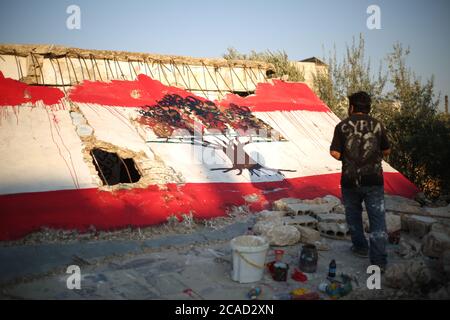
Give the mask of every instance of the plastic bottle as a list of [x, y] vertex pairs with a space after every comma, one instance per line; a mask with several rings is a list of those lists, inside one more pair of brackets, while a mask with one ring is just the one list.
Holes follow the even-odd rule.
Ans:
[[330, 278], [334, 279], [336, 276], [336, 263], [334, 259], [330, 262], [329, 267], [328, 278]]

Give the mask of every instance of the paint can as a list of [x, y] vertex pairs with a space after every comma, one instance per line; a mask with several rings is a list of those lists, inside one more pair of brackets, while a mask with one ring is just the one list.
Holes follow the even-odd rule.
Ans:
[[318, 257], [317, 249], [315, 245], [308, 244], [303, 246], [300, 254], [299, 265], [300, 270], [307, 273], [312, 273], [316, 272], [317, 267]]

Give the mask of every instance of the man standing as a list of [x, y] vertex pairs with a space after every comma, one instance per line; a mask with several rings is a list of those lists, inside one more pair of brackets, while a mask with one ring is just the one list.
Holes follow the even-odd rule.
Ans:
[[[358, 92], [349, 96], [349, 117], [339, 123], [335, 128], [333, 139], [330, 148], [330, 154], [336, 159], [342, 161], [341, 191], [346, 213], [346, 218], [349, 228], [353, 245], [351, 249], [354, 254], [361, 257], [370, 257], [371, 264], [379, 266], [383, 272], [387, 263], [386, 245], [387, 241], [384, 201], [384, 184], [382, 166], [382, 158], [390, 154], [390, 148], [384, 127], [380, 122], [368, 115], [371, 108], [371, 97], [365, 92]], [[362, 220], [362, 202], [364, 202], [368, 214], [370, 229], [369, 244], [365, 238]]]

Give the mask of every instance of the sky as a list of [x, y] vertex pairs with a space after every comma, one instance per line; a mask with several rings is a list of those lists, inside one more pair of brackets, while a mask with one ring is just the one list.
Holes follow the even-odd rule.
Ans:
[[[324, 58], [335, 45], [338, 58], [343, 56], [347, 44], [351, 44], [353, 38], [363, 34], [366, 42], [366, 54], [376, 66], [391, 51], [394, 43], [399, 42], [412, 50], [407, 62], [412, 70], [424, 80], [434, 75], [436, 88], [443, 96], [450, 93], [450, 0], [312, 0], [308, 1], [296, 0], [132, 0], [125, 1], [106, 0], [0, 0], [0, 43], [39, 44], [56, 44], [89, 49], [119, 50], [200, 57], [221, 57], [230, 46], [244, 53], [269, 49], [273, 51], [284, 50], [291, 60], [299, 60], [313, 56]], [[369, 16], [366, 9], [371, 5], [377, 5], [380, 9], [381, 29], [369, 30], [366, 23]], [[67, 29], [66, 22], [70, 15], [66, 11], [71, 4], [80, 7], [81, 29]]]

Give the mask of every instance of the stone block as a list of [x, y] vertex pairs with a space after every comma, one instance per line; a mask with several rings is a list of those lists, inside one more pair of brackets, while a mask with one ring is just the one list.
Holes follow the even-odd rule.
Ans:
[[321, 238], [320, 234], [318, 231], [311, 228], [302, 226], [301, 225], [297, 225], [295, 226], [300, 233], [301, 237], [300, 238], [300, 242], [307, 244], [315, 244], [318, 242], [320, 242]]
[[345, 214], [331, 213], [325, 214], [324, 213], [316, 215], [317, 220], [320, 222], [330, 222], [345, 223], [346, 221], [346, 219]]
[[347, 239], [350, 237], [350, 233], [348, 227], [346, 223], [337, 223], [323, 222], [319, 222], [318, 225], [318, 229], [322, 236], [340, 240]]
[[280, 219], [286, 215], [286, 211], [274, 211], [264, 210], [256, 214], [256, 217], [257, 221], [261, 221], [272, 220]]
[[308, 199], [305, 200], [293, 198], [285, 198], [274, 202], [274, 210], [288, 211], [295, 214], [302, 215], [314, 214], [327, 213], [331, 212], [337, 206], [341, 205], [339, 198], [329, 195], [322, 198]]
[[430, 217], [419, 216], [413, 215], [408, 215], [404, 214], [401, 218], [401, 229], [408, 232], [412, 235], [419, 238], [423, 238], [430, 231], [433, 224], [437, 222], [434, 218]]
[[426, 213], [424, 209], [421, 207], [419, 203], [413, 200], [406, 198], [401, 197], [399, 196], [385, 195], [385, 210], [388, 211], [396, 211], [401, 212], [416, 213], [421, 214]]
[[439, 223], [436, 223], [432, 225], [431, 231], [423, 237], [422, 242], [422, 251], [425, 255], [430, 257], [439, 258], [445, 251], [450, 249], [450, 231], [448, 227], [443, 225]]
[[264, 230], [265, 231], [260, 234], [268, 240], [271, 245], [280, 246], [284, 246], [293, 245], [299, 242], [301, 237], [300, 233], [296, 227], [287, 225], [273, 225], [272, 227]]
[[316, 226], [317, 228], [317, 223], [318, 221], [314, 218], [310, 216], [305, 216], [299, 215], [301, 216], [287, 216], [282, 218], [281, 220], [283, 224], [296, 226], [297, 225], [315, 228]]
[[401, 230], [401, 219], [399, 215], [394, 214], [387, 212], [385, 215], [386, 224], [387, 232], [389, 233], [393, 233]]
[[273, 210], [276, 211], [286, 211], [287, 209], [287, 205], [292, 204], [297, 204], [301, 202], [301, 200], [296, 198], [283, 198], [273, 202], [272, 207]]

